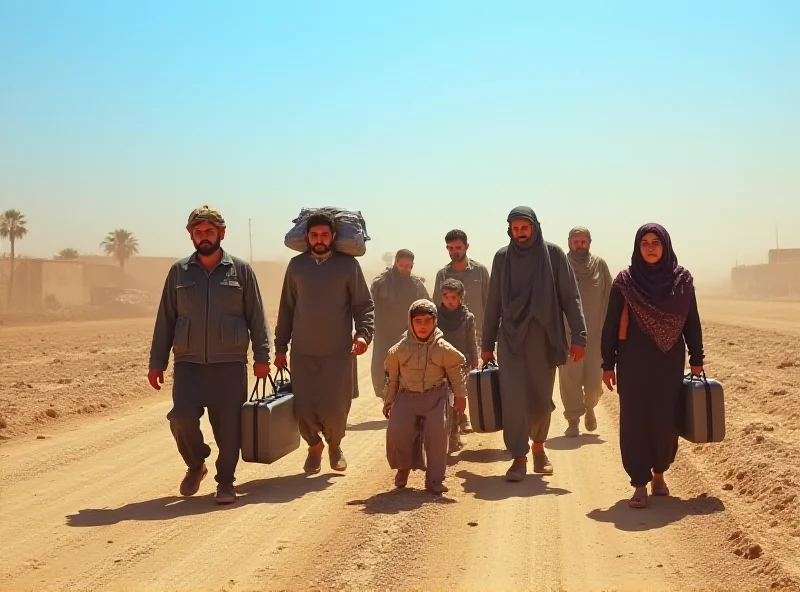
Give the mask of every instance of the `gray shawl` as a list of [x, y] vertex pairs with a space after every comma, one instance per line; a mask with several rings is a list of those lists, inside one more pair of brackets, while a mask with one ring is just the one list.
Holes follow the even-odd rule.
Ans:
[[542, 235], [540, 223], [533, 210], [526, 206], [519, 206], [510, 213], [508, 219], [509, 224], [513, 219], [526, 219], [533, 223], [533, 234], [529, 240], [520, 244], [512, 238], [505, 255], [504, 281], [501, 292], [502, 312], [501, 330], [505, 334], [512, 352], [517, 353], [521, 349], [531, 322], [535, 320], [545, 329], [551, 349], [548, 356], [549, 361], [557, 361], [566, 358], [567, 349], [562, 319], [563, 313], [560, 306], [554, 278], [551, 260], [547, 245]]

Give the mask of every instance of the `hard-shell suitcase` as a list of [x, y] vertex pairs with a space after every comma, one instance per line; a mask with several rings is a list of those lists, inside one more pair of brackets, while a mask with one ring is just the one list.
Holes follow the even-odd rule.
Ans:
[[474, 431], [480, 433], [488, 433], [500, 431], [503, 429], [499, 374], [499, 368], [490, 361], [479, 369], [473, 370], [469, 373], [467, 382], [469, 415]]
[[[270, 464], [298, 449], [300, 445], [300, 433], [294, 410], [294, 398], [291, 392], [291, 383], [285, 377], [284, 371], [280, 370], [275, 380], [269, 375], [269, 380], [272, 386], [272, 394], [266, 394], [266, 381], [258, 379], [249, 400], [242, 407], [241, 443], [241, 455], [244, 462]], [[257, 392], [261, 384], [261, 393]]]
[[704, 443], [721, 442], [725, 436], [725, 415], [724, 392], [723, 386], [717, 381], [713, 379], [707, 379], [704, 373], [700, 376], [688, 374], [684, 377], [681, 395], [680, 408], [680, 436], [691, 443]]

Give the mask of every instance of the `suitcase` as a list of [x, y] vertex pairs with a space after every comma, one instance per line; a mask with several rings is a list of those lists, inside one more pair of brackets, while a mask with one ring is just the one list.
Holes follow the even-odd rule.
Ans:
[[[294, 410], [294, 398], [291, 392], [291, 384], [283, 370], [279, 370], [275, 380], [269, 375], [269, 380], [272, 386], [272, 394], [266, 394], [266, 381], [258, 379], [249, 399], [242, 408], [241, 443], [241, 455], [244, 462], [271, 464], [294, 451], [300, 447], [300, 433]], [[261, 393], [257, 392], [261, 384]]]
[[485, 433], [497, 432], [503, 430], [502, 417], [502, 408], [500, 394], [499, 369], [494, 363], [490, 362], [469, 373], [467, 382], [469, 415], [474, 432]]
[[725, 436], [725, 415], [724, 392], [723, 386], [717, 381], [713, 379], [707, 379], [704, 373], [700, 376], [688, 374], [683, 378], [680, 406], [680, 436], [691, 443], [703, 443], [722, 442]]

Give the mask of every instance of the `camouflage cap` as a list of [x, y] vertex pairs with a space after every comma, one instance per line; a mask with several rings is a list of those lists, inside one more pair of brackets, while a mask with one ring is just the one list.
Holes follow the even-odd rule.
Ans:
[[193, 210], [189, 217], [186, 228], [191, 232], [191, 228], [203, 222], [208, 222], [219, 228], [225, 228], [226, 224], [222, 215], [218, 210], [210, 208], [208, 205], [204, 205], [194, 210]]

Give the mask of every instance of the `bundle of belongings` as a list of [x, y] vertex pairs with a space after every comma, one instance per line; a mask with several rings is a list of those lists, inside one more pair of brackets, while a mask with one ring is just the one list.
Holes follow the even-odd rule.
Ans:
[[366, 252], [366, 243], [370, 238], [367, 233], [366, 224], [360, 211], [354, 211], [328, 206], [319, 208], [302, 208], [300, 214], [292, 221], [294, 226], [285, 236], [284, 245], [291, 249], [302, 253], [309, 249], [306, 236], [306, 222], [313, 214], [324, 213], [334, 218], [336, 229], [336, 235], [333, 248], [337, 251], [356, 257], [363, 256]]

